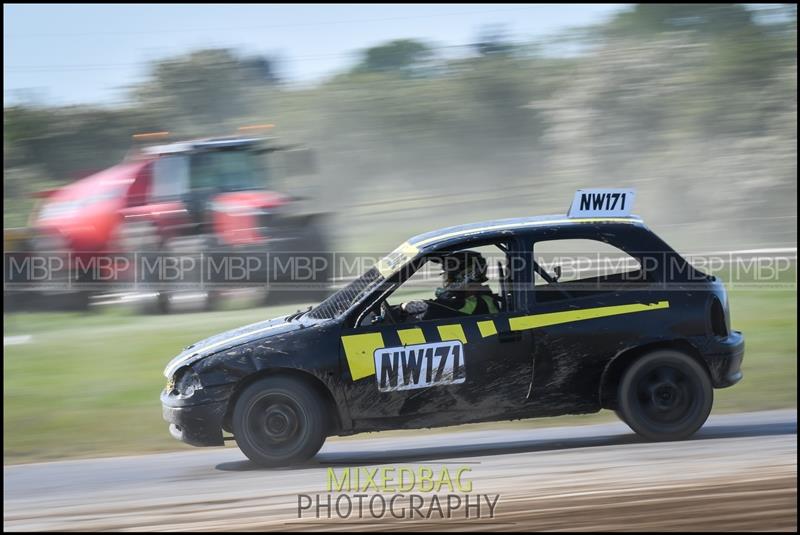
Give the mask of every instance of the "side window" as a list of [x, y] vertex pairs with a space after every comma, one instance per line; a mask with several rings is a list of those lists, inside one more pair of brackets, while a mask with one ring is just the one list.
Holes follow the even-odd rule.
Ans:
[[153, 180], [152, 197], [159, 200], [164, 199], [171, 199], [178, 198], [186, 192], [188, 187], [189, 172], [188, 157], [184, 155], [174, 155], [170, 156], [161, 157], [154, 162], [153, 171]]
[[534, 246], [534, 286], [537, 302], [561, 300], [573, 297], [580, 297], [611, 290], [621, 284], [644, 282], [640, 261], [618, 248], [608, 243], [597, 240], [585, 239], [563, 239], [536, 242]]
[[[495, 245], [489, 245], [457, 250], [450, 252], [457, 257], [465, 250], [480, 254], [486, 262], [486, 281], [471, 283], [464, 287], [448, 284], [443, 267], [448, 260], [447, 254], [436, 253], [423, 259], [421, 264], [415, 272], [383, 300], [386, 304], [381, 308], [381, 303], [377, 303], [370, 314], [366, 315], [361, 325], [368, 325], [373, 322], [404, 323], [464, 316], [472, 314], [485, 314], [498, 313], [507, 308], [502, 291], [504, 284], [501, 278], [501, 273], [507, 273], [507, 254]], [[422, 302], [426, 304], [428, 310], [418, 315], [406, 314], [403, 309], [403, 303]], [[383, 317], [387, 307], [392, 318]]]
[[[423, 265], [408, 279], [404, 282], [392, 296], [392, 301], [414, 297], [425, 298], [435, 296], [437, 289], [442, 289], [445, 285], [442, 262], [433, 261], [429, 256]], [[493, 245], [471, 248], [467, 250], [479, 253], [486, 261], [486, 273], [488, 280], [481, 285], [488, 287], [494, 294], [499, 295], [501, 290], [498, 263], [499, 261], [504, 270], [507, 262], [505, 253]]]

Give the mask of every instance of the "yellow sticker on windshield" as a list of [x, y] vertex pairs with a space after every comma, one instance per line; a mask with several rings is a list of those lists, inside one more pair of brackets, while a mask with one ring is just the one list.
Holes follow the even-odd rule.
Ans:
[[380, 273], [384, 278], [388, 278], [393, 275], [401, 268], [419, 254], [419, 249], [415, 246], [405, 242], [398, 247], [379, 261], [376, 267]]

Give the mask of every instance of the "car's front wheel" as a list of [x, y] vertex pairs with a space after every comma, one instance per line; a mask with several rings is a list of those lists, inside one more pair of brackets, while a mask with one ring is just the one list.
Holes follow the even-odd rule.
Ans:
[[259, 380], [248, 386], [239, 397], [234, 408], [232, 422], [234, 437], [239, 447], [248, 458], [259, 465], [270, 467], [292, 465], [306, 460], [314, 456], [322, 446], [327, 436], [327, 422], [325, 405], [321, 396], [304, 381], [289, 376], [271, 376]]
[[658, 350], [637, 359], [625, 372], [619, 385], [617, 413], [636, 433], [650, 440], [658, 441], [681, 440], [693, 435], [705, 422], [711, 410], [713, 401], [713, 390], [708, 372], [696, 360], [682, 352], [671, 350]]

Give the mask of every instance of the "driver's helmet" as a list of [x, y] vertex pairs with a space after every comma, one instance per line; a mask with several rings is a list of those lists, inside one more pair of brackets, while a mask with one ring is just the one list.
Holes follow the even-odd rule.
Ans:
[[480, 253], [473, 251], [466, 250], [453, 253], [442, 258], [443, 278], [443, 287], [447, 290], [454, 290], [466, 287], [470, 284], [477, 283], [479, 284], [488, 281], [487, 272], [487, 263], [484, 257]]

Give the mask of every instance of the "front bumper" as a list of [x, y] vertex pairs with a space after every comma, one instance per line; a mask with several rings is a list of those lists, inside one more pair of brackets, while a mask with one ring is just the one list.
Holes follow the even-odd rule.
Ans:
[[702, 352], [702, 356], [708, 365], [714, 388], [723, 388], [731, 386], [739, 382], [743, 376], [741, 365], [744, 357], [745, 341], [742, 332], [733, 330], [729, 336], [722, 338], [715, 338], [709, 342]]
[[169, 429], [171, 435], [175, 438], [193, 446], [220, 446], [224, 444], [222, 426], [228, 405], [228, 399], [221, 399], [211, 400], [207, 397], [194, 403], [182, 399], [165, 389], [161, 394], [162, 410], [162, 418], [170, 424]]

